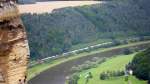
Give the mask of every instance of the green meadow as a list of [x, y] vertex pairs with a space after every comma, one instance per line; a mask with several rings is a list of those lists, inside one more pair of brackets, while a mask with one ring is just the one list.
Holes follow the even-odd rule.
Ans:
[[[91, 72], [93, 76], [93, 78], [89, 80], [90, 81], [86, 84], [127, 84], [129, 83], [125, 81], [125, 77], [123, 76], [117, 77], [113, 77], [109, 79], [104, 80], [100, 80], [100, 73], [102, 73], [108, 71], [108, 70], [111, 71], [125, 70], [125, 65], [129, 63], [133, 58], [136, 53], [128, 55], [121, 55], [108, 59], [107, 60], [107, 61], [101, 64], [96, 68], [88, 69], [90, 70], [82, 71], [80, 74], [80, 78], [78, 82], [78, 84], [85, 84], [86, 79], [85, 77], [88, 72]], [[146, 84], [146, 81], [144, 81], [140, 80], [133, 76], [129, 76], [129, 80], [131, 83], [132, 84]]]

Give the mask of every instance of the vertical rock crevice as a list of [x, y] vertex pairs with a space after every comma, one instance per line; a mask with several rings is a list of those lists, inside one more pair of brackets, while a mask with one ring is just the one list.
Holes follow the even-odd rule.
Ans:
[[29, 55], [28, 41], [27, 40], [25, 29], [20, 18], [17, 7], [14, 1], [8, 0], [1, 0], [0, 3], [0, 84], [18, 84], [20, 81], [23, 82], [26, 80], [27, 72], [27, 66]]

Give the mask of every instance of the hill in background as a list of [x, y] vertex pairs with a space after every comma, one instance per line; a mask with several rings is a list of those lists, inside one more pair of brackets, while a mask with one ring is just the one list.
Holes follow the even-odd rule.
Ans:
[[55, 10], [51, 13], [39, 14], [23, 14], [22, 17], [24, 23], [27, 29], [32, 58], [42, 58], [68, 51], [69, 50], [74, 46], [76, 45], [88, 43], [99, 40], [103, 41], [121, 39], [126, 39], [130, 37], [135, 37], [150, 36], [150, 26], [149, 21], [150, 23], [150, 17], [149, 0], [115, 0], [99, 5], [100, 4], [94, 5], [75, 7], [71, 7], [63, 8]]

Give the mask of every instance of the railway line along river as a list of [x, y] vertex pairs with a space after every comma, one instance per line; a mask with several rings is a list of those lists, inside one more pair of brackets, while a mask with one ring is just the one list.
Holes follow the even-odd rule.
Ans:
[[68, 61], [55, 66], [41, 73], [35, 77], [28, 81], [30, 82], [27, 83], [32, 84], [65, 84], [66, 78], [71, 72], [70, 70], [72, 66], [80, 65], [81, 64], [88, 60], [92, 59], [94, 57], [111, 57], [117, 55], [123, 54], [124, 53], [124, 49], [129, 48], [135, 47], [138, 48], [143, 49], [150, 45], [150, 42], [145, 42], [140, 44], [134, 45], [133, 45], [122, 47], [118, 47], [110, 49], [107, 50], [102, 52], [91, 55], [85, 56], [82, 57], [77, 59]]

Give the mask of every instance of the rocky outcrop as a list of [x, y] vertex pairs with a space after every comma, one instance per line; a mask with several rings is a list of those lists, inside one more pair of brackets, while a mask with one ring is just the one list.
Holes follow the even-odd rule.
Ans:
[[20, 81], [24, 82], [22, 81], [26, 80], [27, 62], [28, 62], [29, 52], [28, 43], [25, 31], [25, 29], [19, 16], [18, 10], [16, 5], [13, 1], [7, 0], [1, 0], [0, 3], [0, 84], [18, 84], [19, 82]]

